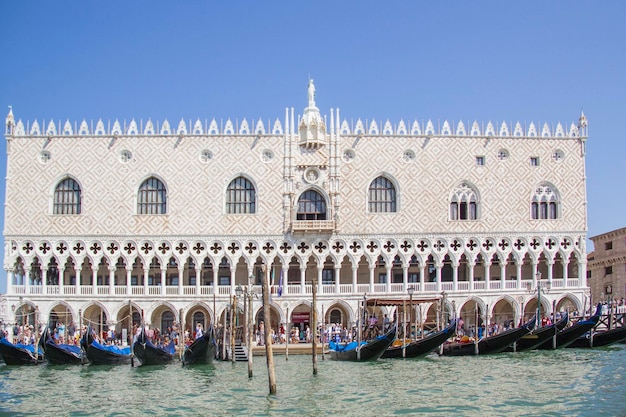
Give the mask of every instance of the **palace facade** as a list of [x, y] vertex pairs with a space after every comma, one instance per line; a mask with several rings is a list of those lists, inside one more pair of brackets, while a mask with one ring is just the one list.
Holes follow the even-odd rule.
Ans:
[[[434, 323], [442, 313], [473, 323], [477, 315], [491, 322], [519, 321], [534, 314], [539, 291], [542, 312], [587, 309], [589, 304], [586, 277], [586, 205], [585, 146], [588, 125], [584, 116], [569, 126], [543, 124], [369, 120], [345, 121], [337, 108], [323, 115], [315, 103], [315, 85], [309, 81], [308, 103], [299, 116], [292, 107], [276, 120], [249, 119], [164, 122], [145, 121], [80, 123], [49, 121], [17, 122], [11, 109], [6, 119], [7, 163], [4, 239], [7, 292], [3, 297], [1, 312], [6, 323], [88, 321], [111, 327], [127, 327], [130, 316], [164, 329], [175, 321], [221, 323], [239, 287], [259, 295], [263, 277], [270, 281], [272, 328], [282, 323], [304, 326], [309, 323], [312, 303], [312, 282], [317, 284], [318, 316], [328, 323], [355, 324], [363, 297], [406, 299], [417, 321]], [[375, 307], [368, 313], [393, 317], [398, 312], [389, 307]], [[252, 307], [257, 322], [262, 306], [260, 298], [254, 297]], [[242, 299], [234, 299], [242, 319]]]

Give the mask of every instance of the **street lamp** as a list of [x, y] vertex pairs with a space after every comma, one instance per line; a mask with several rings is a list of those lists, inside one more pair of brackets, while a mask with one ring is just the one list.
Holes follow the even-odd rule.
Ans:
[[409, 325], [409, 330], [410, 340], [413, 341], [413, 334], [412, 330], [413, 322], [413, 310], [412, 297], [415, 290], [414, 287], [410, 286], [410, 287], [406, 288], [410, 298], [410, 304]]

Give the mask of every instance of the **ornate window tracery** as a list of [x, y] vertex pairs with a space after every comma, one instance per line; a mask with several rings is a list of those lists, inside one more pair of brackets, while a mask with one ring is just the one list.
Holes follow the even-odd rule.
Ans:
[[450, 200], [450, 220], [468, 220], [472, 221], [478, 219], [478, 203], [477, 192], [468, 183], [462, 183], [460, 186], [453, 190]]
[[324, 198], [321, 194], [314, 190], [307, 190], [302, 194], [298, 200], [297, 220], [326, 220], [326, 203]]
[[560, 200], [559, 195], [555, 188], [551, 185], [546, 183], [542, 183], [536, 188], [531, 200], [531, 219], [537, 220], [540, 219], [556, 219], [560, 217]]

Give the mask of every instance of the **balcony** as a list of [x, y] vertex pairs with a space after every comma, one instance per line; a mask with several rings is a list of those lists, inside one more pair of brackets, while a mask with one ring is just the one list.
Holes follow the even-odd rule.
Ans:
[[296, 220], [292, 222], [291, 229], [292, 233], [299, 233], [303, 234], [310, 233], [333, 233], [335, 230], [335, 220]]
[[[185, 299], [192, 297], [205, 298], [214, 294], [218, 297], [228, 297], [232, 295], [234, 286], [228, 285], [219, 285], [215, 288], [211, 285], [196, 285], [172, 286], [150, 285], [111, 286], [107, 285], [87, 286], [65, 285], [61, 287], [57, 285], [37, 286], [12, 285], [10, 293], [5, 295], [32, 296], [53, 299], [77, 298], [92, 299], [97, 296], [106, 298], [114, 296], [121, 298], [146, 297], [150, 298]], [[456, 287], [453, 282], [448, 281], [442, 282], [406, 283], [415, 289], [415, 294], [431, 297], [444, 291], [450, 295], [474, 293], [485, 295], [503, 293], [527, 293], [529, 286], [534, 285], [533, 280], [526, 279], [522, 280], [492, 280], [487, 286], [485, 281], [458, 281]], [[382, 296], [406, 296], [406, 289], [402, 283], [376, 283], [372, 285], [365, 283], [357, 283], [356, 286], [346, 283], [334, 284], [323, 284], [317, 291], [319, 295], [331, 297], [360, 295], [364, 294]], [[282, 287], [282, 297], [309, 298], [312, 294], [312, 286], [308, 283], [304, 285], [291, 284]], [[553, 279], [550, 286], [553, 292], [560, 292], [572, 289], [580, 289], [582, 284], [577, 278]], [[278, 297], [279, 285], [272, 285], [270, 291], [273, 297]], [[260, 285], [255, 285], [253, 290], [258, 294], [262, 294]], [[542, 286], [547, 286], [549, 280], [541, 280]]]

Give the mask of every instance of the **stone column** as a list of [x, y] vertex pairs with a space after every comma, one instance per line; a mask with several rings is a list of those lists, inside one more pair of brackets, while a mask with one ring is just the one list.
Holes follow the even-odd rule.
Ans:
[[564, 287], [568, 287], [568, 283], [569, 273], [568, 269], [569, 263], [569, 256], [566, 260], [562, 258], [562, 268], [564, 284]]
[[501, 286], [501, 290], [506, 290], [506, 268], [507, 262], [501, 260], [500, 263], [500, 272]]
[[97, 294], [97, 277], [99, 266], [98, 264], [98, 267], [94, 269], [92, 269], [92, 294], [95, 295]]
[[[201, 275], [202, 268], [200, 263], [200, 265], [196, 264], [195, 269], [195, 295], [199, 296], [201, 291], [200, 289], [201, 281], [202, 278]], [[213, 287], [213, 292], [215, 295], [215, 287]]]
[[144, 295], [148, 295], [148, 285], [149, 269], [150, 269], [149, 265], [146, 266], [144, 262], [144, 280], [143, 284], [144, 288]]
[[490, 261], [485, 261], [484, 263], [485, 283], [485, 290], [490, 290], [490, 268], [492, 264], [492, 262]]
[[306, 263], [303, 267], [302, 265], [299, 269], [300, 271], [300, 280], [301, 294], [305, 294], [306, 292]]
[[114, 290], [115, 281], [115, 277], [116, 267], [117, 266], [113, 265], [109, 267], [109, 294], [111, 295], [115, 294], [115, 288]]
[[335, 284], [335, 294], [340, 294], [340, 275], [341, 265], [337, 266], [337, 265], [334, 266]]
[[353, 293], [357, 293], [357, 289], [358, 287], [357, 283], [358, 275], [358, 264], [356, 265], [352, 264], [352, 291]]
[[474, 290], [474, 273], [475, 261], [470, 261], [472, 262], [467, 262], [468, 273], [469, 289], [472, 293]]
[[437, 293], [441, 292], [441, 273], [443, 265], [443, 264], [438, 261], [435, 265], [436, 271], [436, 291]]
[[407, 292], [408, 284], [408, 273], [409, 265], [404, 263], [403, 263], [402, 267], [403, 271], [403, 281], [402, 292], [405, 293]]
[[516, 257], [515, 258], [516, 273], [517, 289], [521, 289], [522, 269], [523, 263], [523, 259], [521, 260]]
[[374, 292], [374, 277], [375, 265], [369, 265], [369, 293]]
[[455, 259], [452, 263], [453, 273], [453, 291], [456, 292], [458, 291], [458, 274], [459, 262], [456, 260]]
[[426, 265], [422, 263], [420, 263], [420, 267], [419, 286], [419, 292], [424, 292], [424, 285], [425, 279], [424, 279], [426, 267]]
[[24, 274], [23, 278], [24, 284], [24, 293], [25, 295], [29, 295], [30, 289], [29, 276], [30, 278], [30, 269], [24, 269]]
[[132, 295], [132, 263], [129, 265], [127, 265], [126, 270], [126, 293], [130, 298]]
[[554, 261], [555, 260], [550, 260], [547, 262], [548, 272], [548, 285], [551, 286], [552, 286], [553, 277]]
[[181, 295], [183, 294], [183, 289], [184, 269], [184, 265], [178, 267], [178, 294]]
[[390, 261], [386, 263], [386, 292], [389, 293], [391, 292], [391, 288], [392, 272], [393, 263], [394, 262]]
[[161, 265], [160, 271], [161, 279], [161, 286], [160, 284], [161, 290], [161, 294], [164, 295], [166, 294], [166, 279], [167, 269], [167, 265]]
[[77, 268], [79, 267], [75, 268], [75, 291], [76, 295], [80, 295], [81, 293], [81, 274], [82, 268]]

